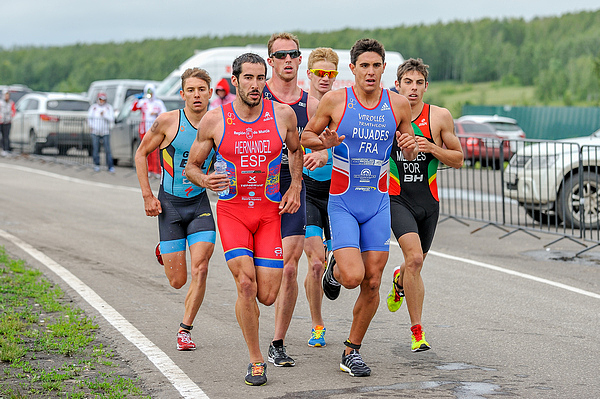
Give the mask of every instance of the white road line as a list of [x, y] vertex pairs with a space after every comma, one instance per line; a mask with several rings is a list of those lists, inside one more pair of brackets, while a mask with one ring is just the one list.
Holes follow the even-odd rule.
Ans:
[[15, 165], [0, 163], [0, 167], [18, 170], [55, 178], [66, 181], [98, 187], [102, 188], [121, 189], [127, 191], [140, 192], [140, 188], [136, 188], [105, 183], [95, 182], [91, 181], [62, 175], [42, 170], [26, 167]]
[[185, 399], [209, 399], [207, 395], [160, 349], [90, 288], [70, 272], [43, 253], [16, 237], [0, 229], [0, 236], [16, 245], [43, 264], [55, 273], [77, 292], [126, 338], [138, 348], [158, 369], [173, 385]]
[[570, 291], [579, 294], [591, 297], [596, 299], [600, 299], [600, 295], [589, 291], [584, 290], [564, 284], [538, 277], [492, 265], [481, 262], [432, 251], [430, 250], [428, 254], [435, 256], [453, 260], [465, 263], [511, 275], [534, 281]]

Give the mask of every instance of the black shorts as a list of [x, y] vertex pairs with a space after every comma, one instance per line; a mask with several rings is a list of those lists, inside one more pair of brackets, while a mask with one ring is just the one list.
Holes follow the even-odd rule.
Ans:
[[216, 235], [215, 223], [207, 194], [203, 192], [195, 197], [191, 198], [181, 198], [167, 193], [161, 188], [157, 197], [161, 203], [162, 211], [158, 217], [160, 244], [161, 253], [164, 254], [176, 252], [185, 251], [186, 247], [186, 239], [189, 247], [198, 242], [208, 242], [215, 243]]
[[406, 203], [400, 196], [390, 196], [390, 204], [392, 231], [397, 240], [406, 233], [417, 233], [419, 236], [423, 253], [427, 253], [431, 246], [434, 236], [439, 216], [439, 204], [435, 208], [431, 207], [426, 209], [418, 205]]
[[[281, 217], [281, 236], [284, 238], [289, 236], [300, 235], [304, 236], [306, 229], [306, 190], [304, 181], [302, 181], [302, 188], [300, 197], [301, 205], [297, 212], [292, 214], [288, 213], [284, 213]], [[282, 196], [287, 192], [291, 183], [291, 176], [285, 176], [282, 172], [280, 183], [280, 192]]]

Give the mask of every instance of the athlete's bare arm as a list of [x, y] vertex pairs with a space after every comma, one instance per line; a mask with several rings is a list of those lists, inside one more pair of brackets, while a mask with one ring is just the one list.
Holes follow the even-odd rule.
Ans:
[[198, 129], [197, 136], [191, 147], [185, 170], [187, 179], [198, 186], [207, 188], [213, 191], [221, 191], [227, 188], [229, 184], [229, 180], [227, 176], [214, 173], [208, 175], [203, 172], [202, 166], [211, 151], [221, 141], [223, 129], [223, 118], [219, 108], [206, 113], [200, 122]]
[[402, 151], [405, 158], [410, 161], [415, 160], [420, 149], [411, 124], [411, 108], [409, 102], [405, 97], [393, 92], [389, 92], [394, 113], [396, 118], [400, 120], [396, 133], [397, 144]]
[[305, 148], [309, 148], [316, 151], [334, 147], [341, 143], [345, 137], [343, 135], [338, 137], [337, 132], [332, 129], [336, 129], [339, 122], [339, 109], [342, 103], [345, 102], [345, 93], [344, 89], [338, 90], [326, 93], [321, 100], [318, 106], [314, 117], [310, 119], [303, 132], [301, 140], [302, 144]]
[[456, 136], [454, 128], [454, 122], [451, 114], [446, 108], [430, 105], [431, 119], [431, 123], [434, 136], [438, 136], [437, 145], [420, 136], [417, 137], [420, 151], [430, 153], [440, 161], [446, 165], [457, 169], [462, 167], [464, 159], [462, 147], [459, 140]]
[[[325, 166], [328, 160], [328, 150], [321, 150], [319, 151], [314, 151], [304, 154], [304, 167], [313, 172], [316, 168]], [[307, 111], [309, 116], [309, 120], [313, 118], [316, 112], [319, 102], [315, 97], [309, 96], [307, 107]]]
[[135, 154], [135, 159], [136, 171], [143, 197], [145, 210], [147, 216], [158, 216], [162, 211], [160, 202], [154, 195], [151, 188], [148, 177], [148, 170], [147, 159], [148, 155], [161, 146], [161, 145], [167, 138], [168, 132], [177, 130], [175, 126], [178, 124], [178, 111], [176, 110], [159, 115], [148, 132], [144, 136]]
[[303, 153], [299, 141], [296, 116], [292, 108], [287, 105], [273, 102], [275, 114], [277, 117], [277, 125], [283, 140], [286, 144], [288, 152], [288, 158], [290, 173], [292, 180], [289, 188], [283, 196], [279, 206], [280, 211], [279, 214], [297, 212], [301, 204], [300, 199], [300, 195], [302, 187], [302, 175]]

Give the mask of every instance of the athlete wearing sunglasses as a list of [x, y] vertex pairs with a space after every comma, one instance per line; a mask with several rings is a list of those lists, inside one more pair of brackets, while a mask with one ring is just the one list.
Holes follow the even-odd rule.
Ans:
[[[281, 234], [283, 246], [284, 271], [277, 299], [275, 303], [275, 329], [272, 343], [269, 348], [268, 360], [276, 366], [290, 367], [295, 365], [295, 361], [287, 355], [284, 341], [291, 322], [298, 294], [298, 284], [297, 279], [298, 263], [303, 251], [306, 226], [306, 192], [304, 182], [302, 182], [301, 203], [300, 209], [294, 214], [283, 214], [281, 220]], [[296, 113], [298, 131], [300, 135], [309, 119], [316, 111], [318, 101], [310, 96], [298, 86], [298, 72], [302, 59], [297, 37], [288, 33], [279, 33], [271, 36], [267, 44], [269, 57], [267, 61], [272, 70], [272, 76], [267, 82], [263, 93], [265, 98], [289, 105]], [[280, 179], [280, 191], [283, 195], [291, 186], [291, 180], [292, 165], [302, 165], [302, 153], [295, 159], [284, 150], [282, 161]], [[297, 176], [298, 181], [302, 181], [301, 174]]]

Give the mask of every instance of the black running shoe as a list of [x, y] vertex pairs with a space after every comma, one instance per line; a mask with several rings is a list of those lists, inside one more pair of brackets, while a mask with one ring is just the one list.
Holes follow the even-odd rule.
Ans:
[[333, 269], [336, 263], [335, 259], [333, 255], [333, 251], [329, 252], [325, 271], [322, 278], [322, 285], [324, 293], [328, 299], [333, 300], [337, 299], [340, 293], [341, 287], [340, 283], [335, 280], [333, 273]]
[[268, 354], [268, 361], [272, 363], [278, 367], [291, 367], [295, 366], [295, 361], [291, 357], [287, 355], [286, 351], [285, 346], [280, 346], [282, 347], [275, 346], [271, 343], [269, 347]]
[[345, 350], [342, 355], [342, 360], [340, 364], [340, 370], [347, 372], [352, 376], [359, 377], [370, 376], [371, 370], [364, 362], [361, 357], [360, 353], [353, 349], [348, 355], [345, 355]]
[[266, 363], [250, 363], [248, 367], [247, 373], [245, 377], [245, 384], [253, 386], [258, 386], [265, 385], [267, 381], [266, 371], [267, 365]]

